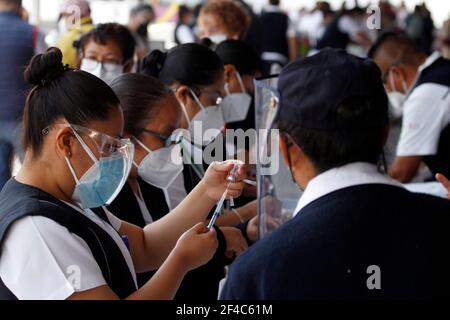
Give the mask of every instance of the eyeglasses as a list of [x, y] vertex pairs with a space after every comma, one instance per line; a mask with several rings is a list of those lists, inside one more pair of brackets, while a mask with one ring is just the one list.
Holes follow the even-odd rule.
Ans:
[[52, 127], [58, 126], [65, 127], [69, 127], [73, 129], [77, 135], [83, 134], [89, 137], [94, 142], [101, 157], [108, 157], [116, 153], [130, 153], [130, 149], [134, 146], [129, 139], [121, 139], [112, 137], [104, 133], [98, 132], [98, 131], [81, 126], [72, 124], [54, 124], [54, 125], [47, 127], [42, 130], [42, 134], [46, 136]]
[[100, 62], [96, 60], [88, 58], [84, 58], [83, 60], [83, 64], [86, 71], [92, 72], [96, 70], [100, 65], [103, 70], [110, 72], [115, 71], [117, 67], [121, 65], [118, 61], [108, 61]]
[[145, 129], [143, 129], [143, 132], [154, 136], [158, 138], [163, 142], [164, 146], [165, 147], [169, 147], [172, 143], [173, 145], [173, 137], [172, 135], [168, 136], [162, 134], [151, 130]]
[[214, 92], [207, 91], [202, 89], [198, 89], [197, 91], [194, 91], [194, 93], [199, 92], [198, 96], [200, 96], [203, 94], [207, 95], [211, 100], [212, 102], [213, 100], [214, 105], [218, 105], [222, 102], [223, 98], [222, 94], [216, 91]]

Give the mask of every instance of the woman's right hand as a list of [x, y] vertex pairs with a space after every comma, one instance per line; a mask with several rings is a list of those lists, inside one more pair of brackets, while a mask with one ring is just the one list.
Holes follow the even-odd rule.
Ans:
[[217, 237], [214, 228], [209, 231], [204, 221], [196, 225], [184, 233], [179, 239], [174, 249], [174, 253], [178, 259], [185, 267], [187, 271], [195, 269], [205, 264], [211, 260], [217, 249], [218, 245]]

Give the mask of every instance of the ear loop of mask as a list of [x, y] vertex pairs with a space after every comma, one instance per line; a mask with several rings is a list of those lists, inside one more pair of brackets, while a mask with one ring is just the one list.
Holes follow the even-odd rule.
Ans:
[[241, 88], [242, 93], [246, 93], [245, 94], [247, 93], [245, 89], [243, 81], [239, 72], [237, 70], [236, 72], [236, 76], [238, 80], [239, 84]]
[[[389, 72], [389, 78], [390, 84], [393, 89], [395, 92], [399, 92], [396, 88], [392, 72]], [[405, 91], [404, 93], [405, 95], [408, 91], [407, 85], [404, 79], [402, 81], [403, 90]]]
[[186, 108], [187, 107], [183, 104], [185, 103], [179, 102], [183, 113], [187, 121], [188, 125], [190, 124], [191, 120], [190, 121]]
[[[236, 72], [236, 76], [241, 89], [241, 92], [245, 94], [247, 93], [244, 86], [242, 79], [239, 72], [237, 70]], [[229, 85], [227, 82], [224, 87], [224, 89], [227, 95], [229, 95], [231, 94], [229, 89]]]
[[189, 89], [194, 99], [202, 110], [206, 109], [205, 108], [197, 96], [192, 89]]
[[[92, 152], [83, 140], [76, 131], [75, 129], [71, 128], [75, 136], [82, 146], [85, 151], [88, 155], [94, 162], [95, 163], [99, 162], [98, 161], [95, 157]], [[65, 156], [66, 163], [67, 163], [73, 177], [76, 183], [79, 183], [79, 179], [78, 179], [74, 169], [69, 159]]]
[[[147, 154], [151, 154], [153, 151], [151, 150], [146, 146], [139, 140], [135, 137], [133, 137], [138, 144], [145, 150], [149, 153]], [[133, 156], [133, 165], [137, 168], [139, 168], [139, 164], [138, 166], [136, 162], [135, 161]]]

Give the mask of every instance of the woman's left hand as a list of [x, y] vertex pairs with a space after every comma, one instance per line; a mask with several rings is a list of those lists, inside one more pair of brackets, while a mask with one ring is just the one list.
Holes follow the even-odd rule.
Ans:
[[[241, 162], [234, 160], [230, 160], [223, 162], [213, 162], [209, 167], [206, 172], [202, 181], [206, 187], [206, 193], [209, 198], [214, 201], [218, 201], [222, 196], [227, 187], [228, 187], [227, 199], [235, 198], [241, 195], [244, 186], [243, 179], [244, 181], [245, 172], [244, 167]], [[234, 182], [230, 183], [227, 179], [230, 175], [230, 173], [236, 163], [240, 165], [240, 167], [234, 176]]]

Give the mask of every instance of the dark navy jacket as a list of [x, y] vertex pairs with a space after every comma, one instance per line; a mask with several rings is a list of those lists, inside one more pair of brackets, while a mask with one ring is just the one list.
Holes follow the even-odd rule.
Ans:
[[[377, 184], [355, 186], [339, 190], [319, 198], [302, 209], [297, 216], [257, 243], [237, 259], [231, 267], [227, 282], [221, 296], [222, 299], [405, 299], [426, 299], [438, 296], [438, 287], [443, 288], [444, 281], [438, 277], [437, 269], [446, 251], [437, 250], [438, 244], [449, 244], [449, 232], [441, 233], [436, 229], [440, 225], [448, 230], [447, 217], [450, 213], [450, 201], [427, 195], [411, 193], [399, 187]], [[368, 290], [367, 282], [374, 271], [368, 271], [369, 266], [378, 266], [380, 270], [381, 289]]]
[[34, 46], [33, 35], [36, 31], [31, 25], [24, 21], [15, 12], [0, 12], [0, 51], [2, 54], [0, 66], [0, 120], [16, 121], [20, 119], [22, 115], [26, 94], [29, 88], [24, 79], [23, 74], [34, 53]]

